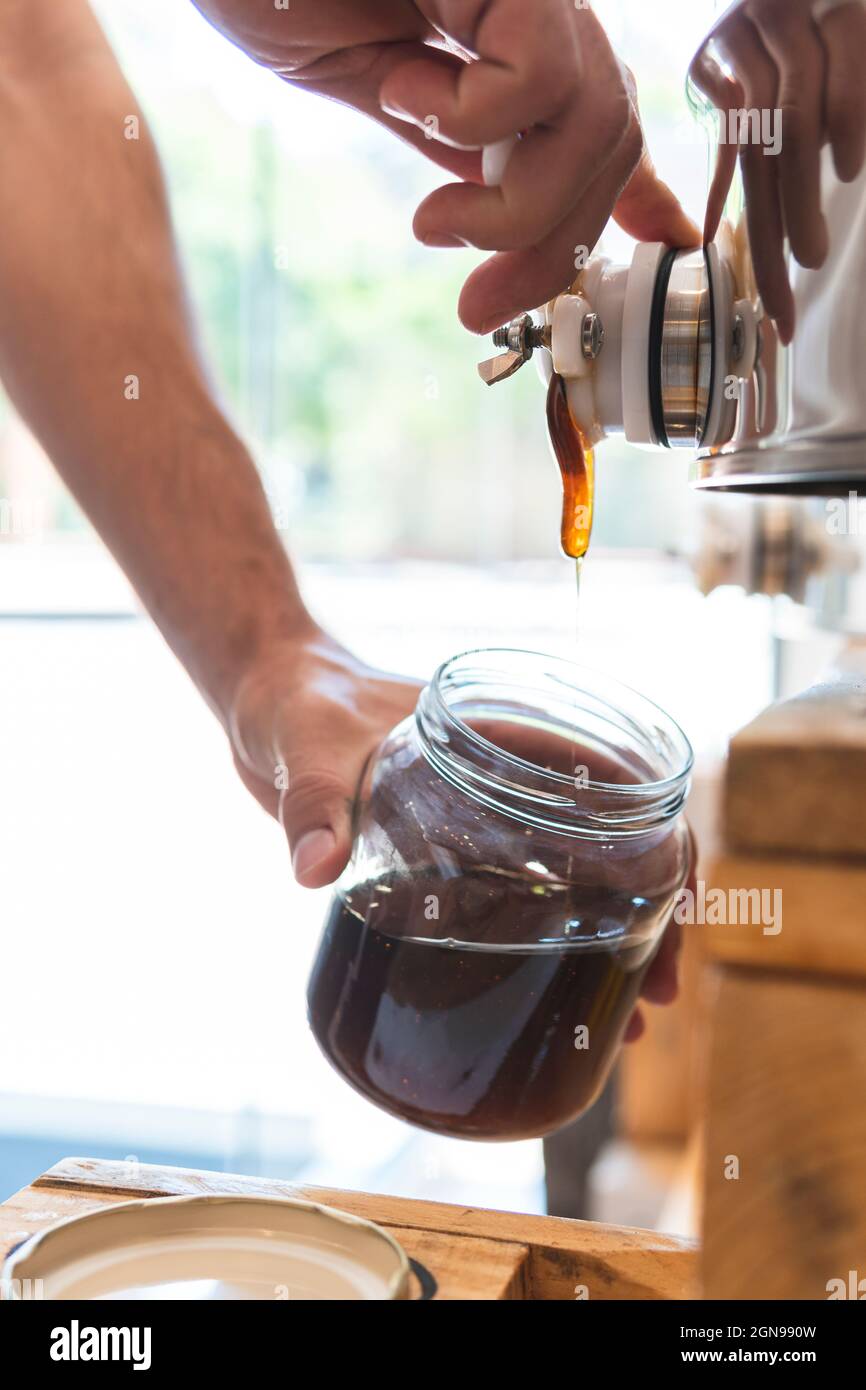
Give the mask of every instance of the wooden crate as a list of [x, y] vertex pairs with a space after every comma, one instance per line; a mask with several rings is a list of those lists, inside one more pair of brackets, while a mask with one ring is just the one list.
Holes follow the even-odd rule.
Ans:
[[862, 653], [854, 651], [852, 670], [766, 712], [732, 740], [727, 771], [724, 814], [725, 847], [706, 877], [732, 903], [734, 894], [777, 894], [781, 920], [699, 927], [709, 961], [708, 1062], [704, 1093], [703, 1290], [708, 1299], [824, 1299], [832, 1287], [866, 1277], [866, 816], [863, 809], [866, 766], [866, 679]]

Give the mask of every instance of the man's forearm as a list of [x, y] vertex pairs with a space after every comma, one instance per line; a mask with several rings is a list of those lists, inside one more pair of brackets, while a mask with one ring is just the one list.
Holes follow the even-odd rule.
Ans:
[[37, 435], [63, 478], [127, 573], [162, 632], [214, 707], [227, 720], [237, 682], [275, 645], [310, 627], [254, 465], [213, 398], [198, 355], [186, 307], [159, 162], [139, 109], [85, 0], [4, 0], [0, 16], [0, 374], [12, 400]]

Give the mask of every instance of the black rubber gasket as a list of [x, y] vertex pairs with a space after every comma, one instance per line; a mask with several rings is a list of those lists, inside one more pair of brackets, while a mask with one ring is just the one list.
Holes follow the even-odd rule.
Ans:
[[661, 358], [666, 300], [673, 266], [679, 253], [679, 248], [669, 248], [661, 260], [656, 278], [651, 307], [648, 356], [649, 372], [649, 402], [651, 423], [658, 442], [664, 448], [671, 449], [665, 423], [662, 390]]

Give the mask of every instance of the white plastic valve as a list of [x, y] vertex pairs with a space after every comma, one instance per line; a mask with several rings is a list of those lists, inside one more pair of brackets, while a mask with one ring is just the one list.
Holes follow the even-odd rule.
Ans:
[[553, 301], [553, 310], [550, 321], [552, 330], [551, 351], [554, 371], [567, 380], [588, 377], [592, 371], [592, 361], [584, 354], [582, 343], [584, 322], [593, 311], [592, 305], [579, 294], [564, 294]]

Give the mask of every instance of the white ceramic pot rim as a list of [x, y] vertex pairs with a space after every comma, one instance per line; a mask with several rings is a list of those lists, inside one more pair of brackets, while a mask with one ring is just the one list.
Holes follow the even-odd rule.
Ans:
[[[13, 1250], [4, 1263], [1, 1276], [6, 1297], [12, 1301], [20, 1298], [19, 1288], [25, 1281], [45, 1277], [39, 1267], [50, 1245], [67, 1243], [69, 1235], [88, 1225], [103, 1227], [129, 1218], [134, 1212], [145, 1211], [152, 1213], [198, 1208], [212, 1212], [228, 1205], [267, 1209], [290, 1209], [321, 1218], [324, 1222], [364, 1233], [388, 1247], [395, 1260], [395, 1266], [386, 1283], [388, 1301], [408, 1298], [410, 1266], [406, 1252], [387, 1230], [360, 1216], [305, 1199], [247, 1193], [198, 1193], [134, 1199], [71, 1215], [34, 1234]], [[262, 1222], [262, 1229], [267, 1230], [267, 1222]]]

